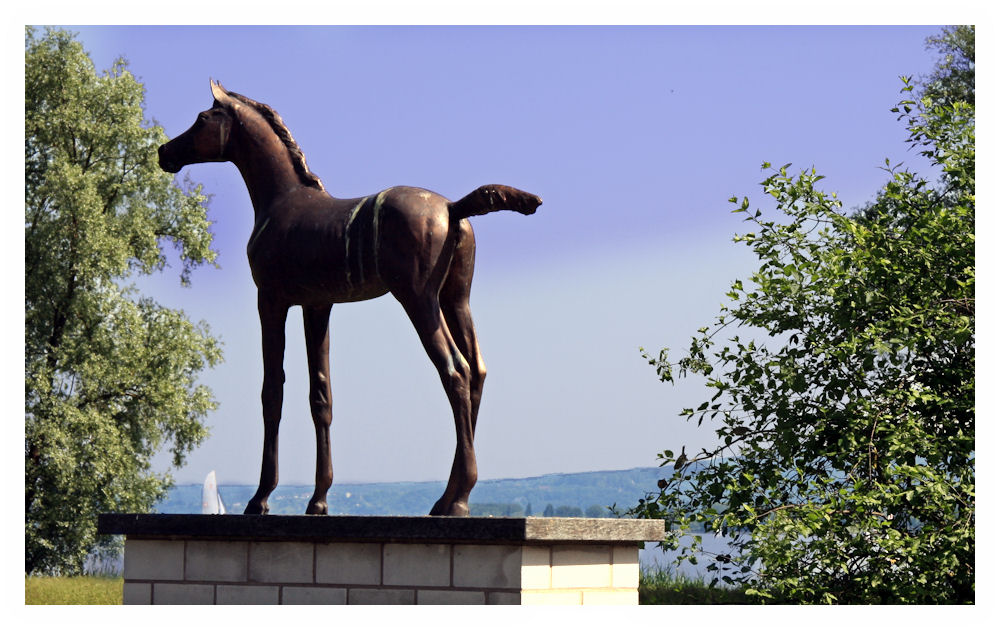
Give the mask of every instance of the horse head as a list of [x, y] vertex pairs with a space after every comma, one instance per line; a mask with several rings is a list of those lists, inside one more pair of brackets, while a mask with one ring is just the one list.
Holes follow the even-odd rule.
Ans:
[[240, 103], [230, 95], [218, 82], [210, 81], [214, 100], [212, 108], [198, 114], [196, 121], [189, 129], [172, 140], [160, 146], [158, 150], [160, 167], [167, 172], [176, 173], [184, 166], [195, 163], [227, 161], [231, 159], [229, 148], [230, 135]]

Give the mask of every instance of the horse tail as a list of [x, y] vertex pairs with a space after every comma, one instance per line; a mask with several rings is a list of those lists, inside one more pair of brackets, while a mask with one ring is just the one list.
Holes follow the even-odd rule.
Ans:
[[485, 185], [478, 188], [459, 200], [448, 203], [450, 215], [453, 220], [463, 219], [472, 216], [481, 215], [500, 210], [509, 210], [518, 212], [525, 215], [532, 215], [542, 202], [540, 197], [512, 187], [501, 185]]

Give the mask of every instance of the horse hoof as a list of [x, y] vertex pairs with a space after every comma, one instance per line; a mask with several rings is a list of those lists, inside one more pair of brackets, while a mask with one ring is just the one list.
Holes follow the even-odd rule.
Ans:
[[447, 515], [450, 516], [456, 516], [465, 517], [469, 516], [470, 512], [468, 505], [464, 502], [453, 502], [449, 507]]
[[430, 513], [433, 516], [461, 516], [459, 517], [469, 516], [469, 510], [468, 505], [464, 502], [457, 501], [446, 505], [435, 504]]
[[250, 501], [244, 511], [244, 515], [266, 515], [269, 511], [269, 507], [267, 503], [261, 503]]
[[326, 501], [315, 501], [309, 503], [306, 512], [307, 515], [328, 515], [328, 507]]

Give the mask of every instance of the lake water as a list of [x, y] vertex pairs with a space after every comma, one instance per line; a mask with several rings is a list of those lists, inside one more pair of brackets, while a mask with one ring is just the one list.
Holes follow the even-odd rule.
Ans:
[[640, 550], [639, 557], [641, 567], [649, 567], [658, 566], [676, 574], [694, 578], [703, 577], [708, 578], [712, 577], [705, 568], [713, 562], [715, 556], [732, 552], [729, 538], [706, 533], [702, 535], [702, 548], [705, 555], [698, 557], [698, 565], [693, 565], [686, 561], [678, 567], [673, 564], [678, 555], [678, 551], [665, 551], [653, 543], [646, 543], [645, 548]]

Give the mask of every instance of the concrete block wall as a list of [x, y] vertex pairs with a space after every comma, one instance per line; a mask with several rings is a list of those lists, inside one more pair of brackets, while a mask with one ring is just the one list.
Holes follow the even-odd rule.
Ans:
[[184, 540], [129, 537], [126, 541], [123, 601], [127, 604], [596, 604], [638, 604], [638, 546], [635, 542], [598, 544], [499, 544], [452, 542], [331, 542], [247, 540]]

